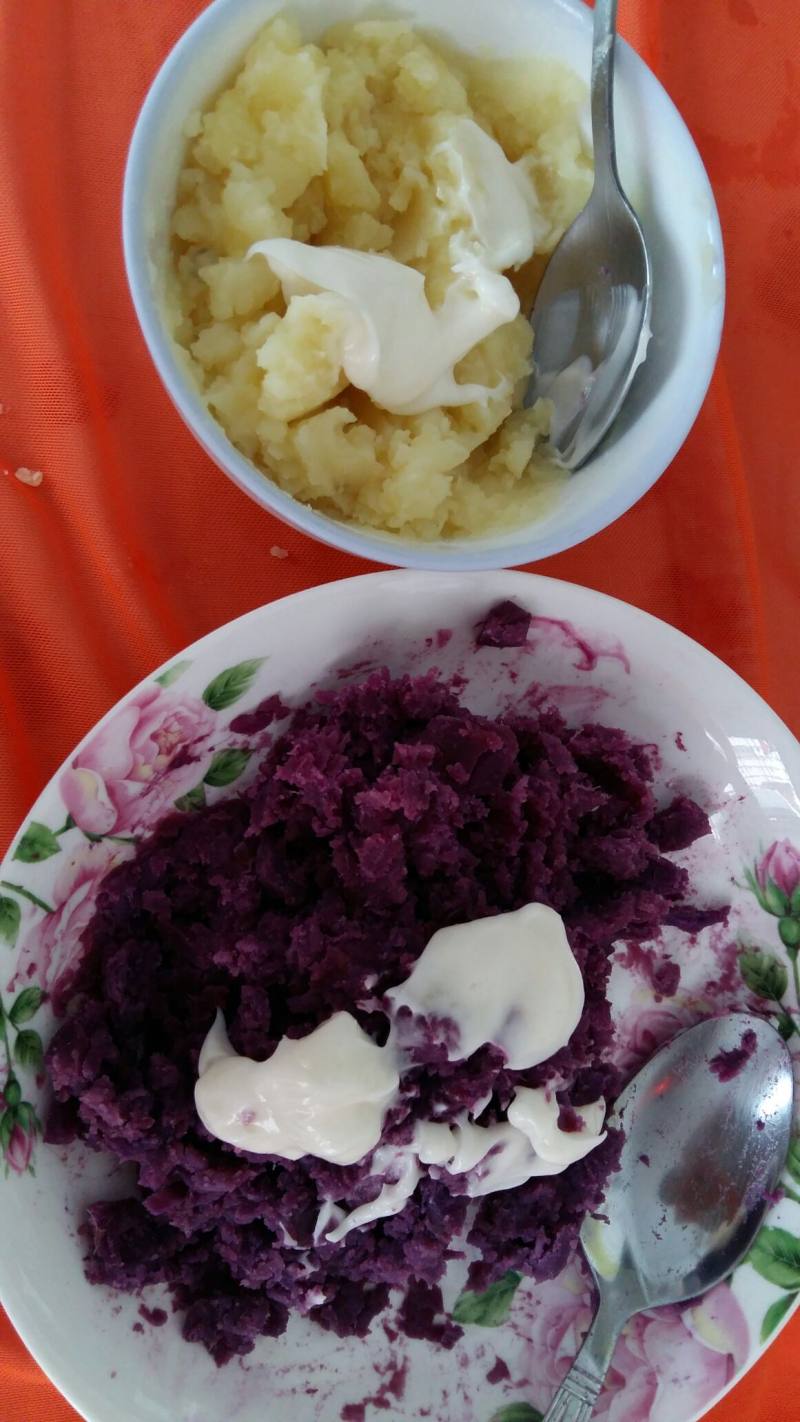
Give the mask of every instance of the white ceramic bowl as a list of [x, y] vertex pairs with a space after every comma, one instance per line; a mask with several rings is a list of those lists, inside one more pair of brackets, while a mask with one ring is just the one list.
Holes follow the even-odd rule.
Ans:
[[[573, 1267], [552, 1283], [507, 1290], [508, 1317], [472, 1323], [451, 1353], [387, 1334], [378, 1320], [366, 1340], [340, 1340], [298, 1317], [281, 1339], [264, 1339], [247, 1359], [217, 1370], [204, 1350], [181, 1339], [178, 1319], [140, 1333], [139, 1300], [86, 1283], [77, 1226], [88, 1201], [131, 1192], [123, 1172], [106, 1158], [46, 1146], [33, 1134], [30, 1110], [45, 1114], [45, 1091], [31, 1058], [34, 1032], [47, 1044], [55, 1027], [51, 1006], [39, 999], [74, 957], [108, 864], [133, 852], [125, 837], [146, 832], [176, 800], [204, 780], [218, 751], [247, 743], [230, 723], [273, 692], [302, 703], [313, 684], [340, 685], [340, 669], [382, 661], [396, 674], [439, 666], [444, 675], [463, 670], [466, 702], [493, 715], [537, 686], [550, 686], [572, 724], [591, 718], [626, 729], [659, 749], [661, 793], [693, 792], [710, 812], [713, 833], [680, 856], [691, 872], [697, 904], [731, 902], [730, 923], [691, 939], [667, 929], [665, 946], [682, 965], [677, 997], [659, 1002], [635, 964], [614, 968], [610, 994], [621, 1036], [646, 1051], [694, 1018], [734, 1006], [771, 1010], [742, 979], [781, 998], [784, 1012], [798, 1009], [785, 915], [800, 880], [800, 748], [770, 709], [729, 669], [682, 634], [630, 606], [580, 587], [515, 572], [454, 575], [392, 571], [322, 586], [261, 608], [211, 633], [132, 691], [92, 730], [43, 792], [0, 867], [0, 960], [3, 964], [0, 1071], [0, 1161], [5, 1146], [6, 1179], [0, 1169], [0, 1298], [25, 1341], [54, 1381], [89, 1422], [374, 1422], [385, 1413], [395, 1422], [532, 1422], [544, 1410], [589, 1318], [588, 1290]], [[708, 1405], [755, 1361], [769, 1336], [800, 1302], [800, 1138], [784, 1177], [794, 1195], [774, 1204], [752, 1257], [703, 1302], [637, 1320], [618, 1352], [600, 1414], [636, 1422], [695, 1422]], [[71, 766], [91, 771], [101, 800], [117, 810], [104, 827], [112, 838], [90, 840], [67, 818], [63, 775]], [[474, 625], [491, 604], [513, 598], [535, 616], [526, 649], [474, 649]], [[209, 798], [233, 794], [257, 769], [257, 751], [228, 788], [206, 790]], [[174, 765], [159, 754], [165, 735], [173, 753], [189, 740], [193, 754]], [[452, 1308], [458, 1281], [449, 1281], [444, 1304]]]
[[[125, 257], [132, 296], [146, 342], [170, 398], [206, 452], [244, 491], [277, 516], [321, 541], [372, 560], [409, 567], [449, 570], [484, 569], [526, 563], [572, 547], [614, 521], [645, 493], [668, 466], [690, 430], [706, 392], [718, 352], [724, 304], [724, 264], [718, 216], [706, 172], [683, 121], [654, 75], [625, 43], [620, 46], [617, 70], [617, 113], [620, 168], [629, 196], [640, 213], [650, 248], [654, 276], [653, 333], [649, 354], [610, 437], [583, 470], [568, 481], [551, 511], [536, 522], [499, 535], [425, 543], [384, 535], [331, 519], [296, 500], [273, 483], [233, 446], [189, 380], [162, 318], [162, 290], [175, 185], [185, 144], [181, 129], [188, 114], [203, 105], [234, 68], [251, 38], [274, 13], [289, 7], [313, 39], [335, 22], [375, 12], [369, 0], [215, 0], [186, 32], [163, 65], [147, 97], [133, 137], [125, 179], [123, 222]], [[557, 59], [588, 76], [592, 15], [581, 0], [404, 0], [396, 6], [400, 14], [472, 51], [488, 48], [499, 57], [528, 52]]]

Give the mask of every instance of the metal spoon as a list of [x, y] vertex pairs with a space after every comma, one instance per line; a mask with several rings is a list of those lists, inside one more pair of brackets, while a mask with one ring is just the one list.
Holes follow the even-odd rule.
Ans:
[[[767, 1021], [739, 1012], [687, 1029], [655, 1054], [619, 1098], [614, 1115], [626, 1134], [619, 1171], [610, 1178], [601, 1218], [586, 1217], [580, 1239], [599, 1290], [599, 1306], [582, 1348], [542, 1422], [586, 1422], [592, 1413], [625, 1322], [643, 1310], [693, 1299], [726, 1278], [750, 1247], [788, 1155], [793, 1113], [792, 1059], [783, 1040]], [[750, 1030], [756, 1037], [754, 1052], [731, 1079], [722, 1081], [711, 1065], [720, 1052], [736, 1051]]]
[[594, 185], [588, 203], [564, 235], [550, 259], [536, 297], [531, 319], [534, 330], [534, 370], [526, 404], [545, 396], [555, 403], [549, 442], [560, 463], [576, 470], [592, 453], [618, 414], [639, 364], [643, 361], [650, 335], [651, 269], [641, 225], [620, 185], [615, 155], [613, 85], [617, 0], [595, 0], [591, 88], [591, 115], [594, 152]]

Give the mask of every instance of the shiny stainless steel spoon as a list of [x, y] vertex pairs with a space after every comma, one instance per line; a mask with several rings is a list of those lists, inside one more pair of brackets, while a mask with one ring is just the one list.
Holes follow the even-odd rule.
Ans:
[[613, 85], [617, 0], [595, 0], [591, 93], [591, 112], [595, 170], [593, 190], [586, 206], [567, 231], [551, 256], [538, 290], [531, 318], [534, 331], [534, 372], [525, 403], [547, 396], [555, 404], [549, 442], [560, 463], [576, 470], [594, 450], [618, 414], [639, 365], [644, 358], [650, 333], [651, 269], [642, 228], [621, 187], [616, 164], [613, 105]]
[[[696, 1298], [725, 1278], [749, 1249], [783, 1168], [789, 1147], [793, 1112], [793, 1077], [790, 1053], [776, 1030], [760, 1018], [739, 1012], [689, 1028], [656, 1053], [619, 1098], [614, 1115], [626, 1133], [620, 1170], [610, 1178], [601, 1218], [586, 1217], [580, 1239], [599, 1290], [599, 1306], [583, 1346], [542, 1422], [586, 1422], [593, 1412], [619, 1336], [627, 1320], [643, 1310]], [[756, 1034], [755, 1050], [734, 1077], [722, 1081], [710, 1065], [720, 1052], [736, 1051], [749, 1030]]]

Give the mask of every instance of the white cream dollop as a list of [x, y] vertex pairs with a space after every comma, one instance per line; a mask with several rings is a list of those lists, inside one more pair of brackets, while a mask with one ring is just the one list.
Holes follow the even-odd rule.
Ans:
[[374, 1200], [351, 1211], [323, 1235], [329, 1243], [338, 1243], [353, 1229], [399, 1212], [414, 1192], [426, 1166], [431, 1174], [467, 1175], [466, 1196], [474, 1198], [518, 1187], [532, 1178], [559, 1174], [595, 1149], [604, 1139], [605, 1103], [603, 1099], [579, 1109], [584, 1129], [567, 1133], [558, 1126], [559, 1108], [555, 1093], [546, 1088], [519, 1088], [508, 1110], [508, 1121], [482, 1127], [465, 1116], [455, 1124], [424, 1122], [417, 1124], [413, 1139], [404, 1147], [385, 1147], [375, 1151], [370, 1174], [391, 1176]]
[[583, 981], [559, 914], [545, 905], [531, 904], [517, 911], [441, 930], [433, 935], [405, 982], [387, 993], [393, 1025], [386, 1047], [377, 1047], [348, 1012], [339, 1012], [302, 1039], [282, 1039], [269, 1059], [262, 1063], [236, 1055], [228, 1038], [222, 1014], [218, 1013], [200, 1052], [195, 1097], [198, 1113], [208, 1131], [235, 1147], [294, 1160], [308, 1154], [344, 1166], [371, 1156], [369, 1174], [384, 1180], [376, 1198], [345, 1215], [330, 1201], [321, 1212], [315, 1237], [335, 1244], [357, 1227], [401, 1211], [424, 1173], [466, 1175], [466, 1194], [475, 1197], [515, 1187], [536, 1176], [558, 1174], [602, 1142], [603, 1101], [581, 1109], [584, 1130], [563, 1132], [558, 1125], [559, 1107], [553, 1090], [519, 1087], [503, 1122], [482, 1126], [465, 1114], [454, 1123], [420, 1122], [407, 1145], [380, 1145], [386, 1112], [398, 1101], [404, 1054], [418, 1039], [421, 1019], [444, 1020], [449, 1060], [462, 1060], [486, 1043], [498, 1045], [515, 1071], [543, 1063], [567, 1043], [580, 1018], [584, 1001]]
[[392, 1052], [377, 1046], [349, 1013], [339, 1012], [302, 1039], [282, 1038], [271, 1057], [262, 1063], [236, 1054], [228, 1038], [222, 1015], [219, 1011], [199, 1056], [195, 1101], [199, 1117], [211, 1134], [233, 1146], [257, 1153], [272, 1154], [294, 1161], [308, 1154], [338, 1165], [352, 1165], [373, 1150], [379, 1141], [387, 1106], [395, 1099], [400, 1078]]
[[[493, 269], [499, 271], [520, 266], [530, 259], [536, 249], [548, 235], [548, 224], [542, 214], [534, 187], [522, 161], [511, 163], [498, 143], [472, 119], [458, 118], [436, 151], [444, 157], [455, 178], [458, 204], [468, 216], [475, 242], [480, 246]], [[441, 195], [446, 197], [446, 188], [441, 184]]]
[[448, 1059], [459, 1060], [468, 1057], [482, 1045], [490, 1042], [504, 1051], [510, 1068], [521, 1071], [544, 1062], [568, 1042], [580, 1019], [584, 1003], [583, 981], [559, 914], [544, 904], [530, 904], [519, 910], [440, 930], [432, 937], [406, 981], [387, 994], [394, 1012], [405, 1006], [417, 1017], [446, 1019], [457, 1028], [457, 1040], [448, 1043]]
[[424, 277], [412, 267], [383, 255], [334, 246], [317, 246], [283, 237], [253, 243], [247, 256], [262, 255], [280, 280], [285, 300], [312, 293], [327, 293], [337, 305], [341, 329], [341, 364], [348, 381], [389, 412], [403, 415], [486, 400], [503, 389], [457, 382], [454, 368], [476, 344], [518, 315], [520, 300], [502, 271], [531, 257], [545, 229], [533, 187], [522, 165], [509, 163], [500, 145], [469, 118], [458, 119], [438, 148], [454, 176], [454, 183], [440, 182], [437, 192], [443, 200], [450, 191], [467, 224], [451, 238], [450, 255], [454, 278], [441, 305], [433, 310], [426, 295]]

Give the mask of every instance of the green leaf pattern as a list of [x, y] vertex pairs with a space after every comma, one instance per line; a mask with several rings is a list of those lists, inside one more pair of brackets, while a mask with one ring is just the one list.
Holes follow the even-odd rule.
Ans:
[[14, 900], [5, 896], [0, 896], [0, 939], [11, 947], [15, 945], [18, 934], [21, 918], [21, 912], [19, 904]]
[[[740, 975], [750, 991], [773, 1009], [775, 1024], [782, 1037], [791, 1044], [800, 1033], [800, 975], [798, 971], [798, 955], [800, 951], [800, 882], [791, 888], [784, 875], [785, 888], [775, 883], [771, 873], [772, 851], [762, 855], [759, 863], [745, 869], [743, 880], [762, 910], [771, 916], [779, 943], [785, 954], [783, 958], [765, 949], [748, 947], [739, 954]], [[789, 1312], [800, 1293], [800, 1239], [782, 1226], [764, 1225], [758, 1235], [745, 1261], [763, 1278], [782, 1291], [766, 1310], [760, 1330], [761, 1343], [766, 1342]], [[785, 1169], [788, 1179], [800, 1185], [800, 1136], [796, 1136], [791, 1143]], [[800, 1197], [787, 1182], [784, 1187], [786, 1198], [800, 1203]], [[790, 978], [794, 991], [794, 1001], [788, 1000]]]
[[451, 1317], [460, 1324], [471, 1324], [486, 1327], [495, 1327], [503, 1323], [507, 1317], [516, 1292], [522, 1280], [522, 1275], [512, 1269], [483, 1292], [464, 1291], [457, 1300]]
[[204, 778], [204, 783], [209, 786], [217, 788], [227, 786], [241, 776], [250, 758], [252, 752], [246, 749], [230, 747], [216, 753]]
[[41, 1005], [43, 998], [43, 992], [39, 987], [31, 986], [22, 990], [17, 997], [8, 1012], [9, 1021], [18, 1028], [24, 1023], [33, 1018]]
[[788, 988], [788, 975], [786, 967], [775, 955], [758, 950], [741, 952], [739, 959], [740, 973], [745, 983], [755, 995], [768, 1001], [781, 1002]]
[[28, 1028], [18, 1033], [14, 1048], [14, 1056], [16, 1061], [22, 1068], [37, 1071], [42, 1069], [44, 1057], [43, 1046], [40, 1035], [35, 1031]]
[[[746, 1260], [761, 1276], [786, 1292], [773, 1301], [765, 1313], [760, 1330], [760, 1339], [762, 1343], [766, 1341], [786, 1316], [800, 1294], [800, 1239], [782, 1227], [764, 1226], [760, 1231]], [[793, 1141], [787, 1164], [787, 1171], [795, 1180], [800, 1158], [800, 1137]]]
[[752, 1266], [762, 1277], [784, 1289], [800, 1290], [800, 1240], [783, 1228], [765, 1225], [760, 1231], [747, 1257]]
[[492, 1416], [489, 1422], [542, 1422], [543, 1415], [540, 1411], [524, 1401], [516, 1401], [499, 1408]]
[[13, 858], [24, 863], [38, 863], [60, 852], [61, 847], [58, 837], [47, 826], [32, 820], [15, 849]]
[[5, 880], [0, 880], [0, 888], [5, 888], [47, 913], [55, 912], [53, 906], [31, 891], [22, 885]]
[[253, 753], [250, 749], [239, 747], [229, 747], [219, 751], [214, 755], [202, 782], [174, 801], [177, 809], [184, 811], [198, 810], [206, 804], [206, 786], [213, 788], [223, 788], [235, 782], [243, 773]]
[[258, 671], [266, 658], [255, 658], [241, 662], [217, 675], [204, 690], [202, 700], [214, 711], [222, 711], [231, 706], [248, 691]]
[[776, 1300], [767, 1310], [764, 1316], [760, 1332], [760, 1341], [764, 1343], [778, 1326], [794, 1303], [797, 1296], [797, 1293], [789, 1293]]
[[162, 673], [153, 679], [165, 689], [172, 685], [185, 673], [192, 664], [190, 660], [182, 660], [169, 667]]
[[183, 811], [195, 811], [203, 807], [206, 802], [206, 798], [204, 785], [200, 784], [175, 800], [175, 805], [178, 810]]
[[12, 1170], [17, 1174], [34, 1173], [32, 1160], [34, 1141], [42, 1128], [33, 1104], [23, 1096], [22, 1084], [16, 1070], [39, 1072], [45, 1059], [41, 1035], [32, 1028], [22, 1026], [36, 1015], [44, 999], [44, 994], [38, 986], [30, 985], [19, 992], [8, 1008], [0, 998], [0, 1042], [5, 1054], [5, 1073], [0, 1100], [0, 1153], [4, 1162], [6, 1178]]
[[[0, 1149], [5, 1155], [7, 1151], [14, 1126], [14, 1120], [11, 1110], [5, 1110], [0, 1118]], [[8, 1167], [6, 1167], [6, 1175], [8, 1172]]]
[[[762, 853], [759, 862], [744, 869], [744, 884], [756, 899], [761, 909], [775, 920], [774, 928], [789, 965], [783, 958], [760, 948], [744, 948], [739, 956], [740, 974], [747, 987], [758, 997], [772, 1005], [776, 1020], [775, 1024], [786, 1042], [800, 1033], [800, 969], [797, 964], [800, 953], [800, 882], [791, 885], [792, 864], [800, 861], [800, 855], [787, 840]], [[774, 868], [774, 855], [777, 850], [789, 858], [789, 878], [786, 874], [785, 859], [782, 871]], [[795, 997], [794, 1006], [785, 1000], [789, 988], [790, 970]], [[784, 887], [774, 882], [773, 873], [782, 873]]]

